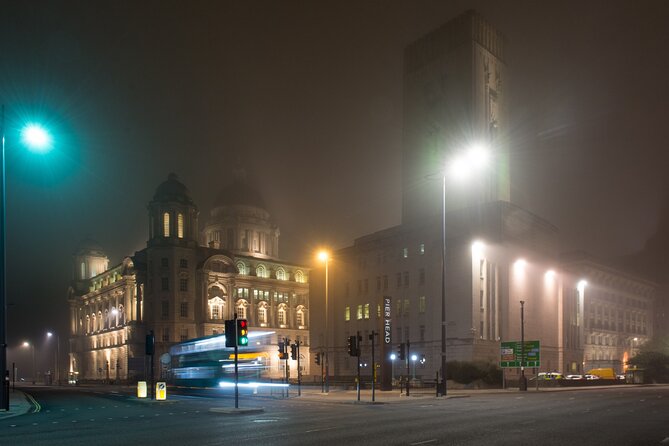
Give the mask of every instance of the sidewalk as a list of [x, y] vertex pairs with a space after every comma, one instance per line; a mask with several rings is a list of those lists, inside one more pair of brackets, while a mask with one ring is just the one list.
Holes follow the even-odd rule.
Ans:
[[33, 405], [29, 400], [28, 396], [22, 391], [17, 389], [13, 390], [10, 389], [9, 398], [9, 411], [4, 411], [0, 410], [0, 420], [13, 417], [24, 414], [30, 412], [33, 407]]

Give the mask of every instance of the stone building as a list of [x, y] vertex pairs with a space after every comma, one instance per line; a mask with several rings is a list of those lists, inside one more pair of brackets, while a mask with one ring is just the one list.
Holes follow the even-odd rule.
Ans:
[[[309, 268], [279, 259], [279, 229], [268, 213], [259, 193], [248, 184], [242, 171], [237, 171], [233, 181], [220, 192], [202, 232], [198, 223], [198, 209], [187, 188], [172, 173], [157, 189], [148, 206], [148, 246], [110, 268], [108, 259], [99, 247], [87, 242], [74, 255], [74, 279], [68, 293], [70, 308], [70, 371], [81, 380], [131, 381], [146, 375], [145, 335], [153, 331], [156, 341], [156, 371], [160, 367], [157, 359], [176, 343], [190, 339], [224, 333], [224, 321], [237, 313], [238, 317], [248, 319], [251, 332], [261, 330], [269, 333], [256, 348], [270, 352], [269, 376], [284, 376], [276, 354], [277, 340], [285, 338], [301, 342], [308, 374], [309, 354]], [[291, 364], [292, 373], [296, 375], [296, 367]]]
[[[506, 71], [504, 60], [505, 38], [478, 14], [470, 10], [407, 46], [404, 55], [404, 102], [402, 188], [403, 211], [400, 225], [357, 238], [352, 246], [336, 251], [329, 262], [331, 284], [328, 312], [319, 308], [314, 333], [317, 351], [329, 351], [330, 373], [335, 376], [354, 376], [358, 360], [347, 355], [347, 337], [361, 334], [363, 364], [371, 364], [371, 333], [378, 334], [374, 341], [384, 385], [401, 374], [432, 381], [441, 370], [443, 351], [447, 360], [470, 360], [499, 363], [501, 341], [520, 341], [522, 328], [526, 339], [541, 342], [541, 365], [537, 371], [582, 372], [590, 366], [610, 364], [620, 371], [631, 351], [624, 345], [634, 338], [639, 345], [650, 336], [653, 284], [598, 264], [562, 264], [557, 229], [551, 223], [514, 203], [510, 186], [505, 103]], [[590, 325], [590, 311], [606, 307], [598, 303], [595, 284], [606, 283], [608, 295], [617, 295], [615, 313], [637, 331], [616, 334], [616, 350], [604, 352], [601, 343], [593, 350], [591, 342], [614, 337], [600, 333], [605, 325]], [[466, 181], [456, 181], [443, 171], [447, 161], [474, 144], [485, 144], [493, 156], [485, 171], [472, 171]], [[391, 359], [400, 344], [410, 344], [409, 368]], [[329, 335], [323, 337], [322, 313], [329, 314]], [[321, 296], [323, 287], [320, 283], [312, 289], [312, 297]], [[518, 374], [517, 368], [506, 372], [512, 380]], [[521, 328], [521, 300], [524, 314]], [[372, 368], [361, 371], [369, 376]]]

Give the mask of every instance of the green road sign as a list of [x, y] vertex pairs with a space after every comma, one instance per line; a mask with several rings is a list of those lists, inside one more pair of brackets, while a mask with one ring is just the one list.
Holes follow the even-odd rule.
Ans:
[[[500, 367], [505, 368], [516, 368], [521, 367], [521, 341], [509, 341], [501, 343], [501, 354]], [[523, 362], [522, 366], [527, 367], [540, 367], [540, 341], [536, 340], [525, 341], [524, 352], [525, 356], [522, 360]]]

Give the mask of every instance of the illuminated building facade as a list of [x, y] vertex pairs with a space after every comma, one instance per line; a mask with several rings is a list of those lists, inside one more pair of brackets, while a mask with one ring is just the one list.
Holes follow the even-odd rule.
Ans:
[[[504, 37], [477, 14], [469, 11], [406, 47], [404, 58], [403, 209], [401, 225], [360, 237], [350, 246], [335, 252], [329, 263], [332, 301], [329, 339], [335, 340], [330, 369], [334, 376], [353, 376], [358, 362], [347, 354], [347, 338], [358, 333], [362, 336], [362, 363], [371, 364], [371, 332], [380, 334], [374, 341], [383, 374], [397, 378], [402, 374], [433, 382], [441, 367], [442, 289], [442, 230], [445, 224], [445, 251], [444, 286], [447, 359], [500, 363], [500, 342], [521, 340], [521, 300], [524, 304], [524, 338], [541, 342], [541, 371], [584, 373], [584, 367], [609, 364], [621, 371], [631, 333], [617, 334], [616, 350], [592, 349], [591, 340], [598, 342], [605, 323], [590, 325], [591, 310], [599, 311], [597, 287], [606, 285], [609, 294], [616, 296], [615, 318], [635, 318], [644, 333], [634, 332], [639, 345], [650, 336], [653, 285], [641, 279], [611, 270], [593, 261], [587, 269], [562, 265], [557, 227], [512, 202], [504, 135], [506, 131]], [[444, 199], [442, 188], [446, 159], [473, 142], [484, 142], [493, 154], [491, 166], [479, 176], [474, 172], [465, 184], [447, 180]], [[390, 359], [400, 343], [411, 343], [410, 366]], [[506, 372], [511, 381], [517, 376], [517, 368]], [[312, 287], [312, 296], [322, 293], [321, 285]], [[582, 278], [593, 284], [583, 288]], [[371, 367], [361, 373], [371, 376]]]
[[[284, 362], [279, 363], [275, 346], [281, 338], [301, 342], [303, 373], [308, 373], [309, 357], [309, 268], [285, 262], [278, 257], [279, 230], [267, 211], [259, 193], [249, 186], [242, 171], [236, 171], [234, 180], [220, 192], [202, 233], [198, 225], [198, 210], [187, 189], [173, 173], [157, 189], [149, 205], [149, 226], [147, 247], [124, 259], [119, 265], [109, 268], [107, 258], [98, 246], [87, 243], [74, 255], [74, 279], [68, 293], [70, 308], [70, 371], [83, 380], [131, 381], [146, 376], [145, 335], [153, 331], [155, 338], [155, 367], [164, 377], [169, 368], [158, 360], [177, 342], [224, 333], [224, 320], [233, 318], [234, 314], [249, 321], [250, 331], [264, 331], [272, 333], [255, 341], [253, 347], [270, 353], [270, 376], [284, 376]], [[298, 367], [290, 361], [291, 376], [296, 377]]]

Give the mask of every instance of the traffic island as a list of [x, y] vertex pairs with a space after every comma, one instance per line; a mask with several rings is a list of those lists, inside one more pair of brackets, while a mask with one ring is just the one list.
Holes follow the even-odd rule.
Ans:
[[209, 408], [209, 412], [222, 414], [225, 415], [244, 415], [264, 413], [264, 408], [235, 408], [219, 407]]

